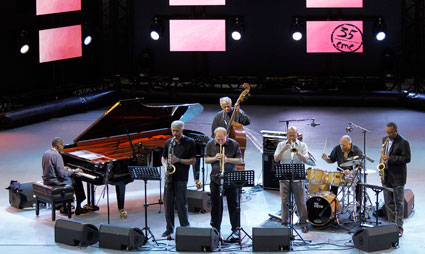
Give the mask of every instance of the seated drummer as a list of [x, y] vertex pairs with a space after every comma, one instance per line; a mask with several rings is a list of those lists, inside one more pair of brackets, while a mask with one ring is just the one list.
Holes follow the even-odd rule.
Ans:
[[[343, 175], [352, 175], [353, 166], [341, 166], [343, 163], [354, 159], [353, 157], [357, 156], [362, 157], [362, 150], [357, 146], [352, 144], [352, 140], [350, 136], [345, 135], [340, 138], [340, 145], [335, 146], [332, 151], [328, 157], [324, 152], [322, 155], [322, 159], [331, 164], [337, 162], [338, 167], [337, 168], [338, 171], [342, 171]], [[356, 187], [356, 201], [361, 203], [362, 197], [361, 188], [358, 184]], [[338, 186], [331, 186], [331, 192], [338, 196]], [[360, 180], [362, 179], [357, 179]]]

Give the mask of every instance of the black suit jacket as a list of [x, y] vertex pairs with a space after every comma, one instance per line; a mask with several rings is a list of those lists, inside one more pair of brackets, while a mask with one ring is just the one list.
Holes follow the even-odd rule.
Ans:
[[[407, 174], [407, 168], [406, 164], [410, 162], [411, 158], [410, 146], [408, 141], [398, 134], [394, 140], [389, 152], [389, 159], [387, 164], [387, 168], [385, 170], [385, 184], [390, 187], [401, 186], [406, 184]], [[384, 137], [382, 142], [383, 144], [388, 137]]]

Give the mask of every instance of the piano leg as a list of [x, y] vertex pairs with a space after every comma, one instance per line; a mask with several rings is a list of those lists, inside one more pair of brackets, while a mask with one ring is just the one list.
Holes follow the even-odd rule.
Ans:
[[95, 192], [94, 185], [88, 182], [87, 183], [87, 204], [83, 208], [91, 211], [95, 211], [99, 210], [99, 207], [95, 205]]
[[121, 219], [126, 219], [127, 217], [127, 213], [124, 209], [125, 194], [126, 184], [124, 183], [118, 183], [116, 184], [115, 184], [117, 199], [118, 204], [118, 208], [120, 212], [120, 215]]

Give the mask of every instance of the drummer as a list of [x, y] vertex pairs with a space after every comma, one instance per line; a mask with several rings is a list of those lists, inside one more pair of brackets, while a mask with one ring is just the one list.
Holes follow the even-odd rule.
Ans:
[[[331, 164], [337, 162], [338, 167], [337, 168], [338, 171], [342, 171], [343, 175], [353, 175], [353, 169], [360, 164], [360, 160], [356, 159], [361, 158], [362, 154], [362, 150], [357, 146], [352, 144], [352, 140], [350, 136], [345, 135], [340, 138], [340, 144], [334, 147], [329, 156], [324, 153], [322, 155], [322, 159]], [[361, 193], [361, 189], [360, 185], [356, 185], [356, 201], [360, 203], [362, 199]], [[338, 186], [332, 186], [330, 191], [337, 195], [338, 193]]]

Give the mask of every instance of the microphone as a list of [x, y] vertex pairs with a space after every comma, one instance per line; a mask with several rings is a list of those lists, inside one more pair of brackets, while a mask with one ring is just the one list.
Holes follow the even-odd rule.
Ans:
[[320, 124], [321, 123], [316, 123], [314, 118], [313, 117], [312, 122], [310, 125], [313, 127], [319, 126]]
[[352, 132], [353, 128], [352, 124], [350, 121], [346, 127], [346, 132], [349, 133], [347, 132]]

